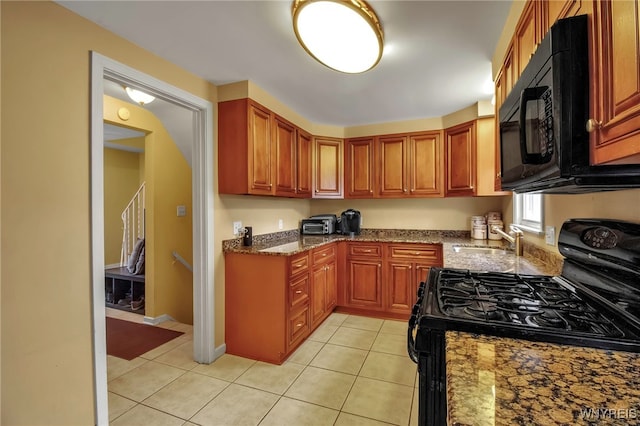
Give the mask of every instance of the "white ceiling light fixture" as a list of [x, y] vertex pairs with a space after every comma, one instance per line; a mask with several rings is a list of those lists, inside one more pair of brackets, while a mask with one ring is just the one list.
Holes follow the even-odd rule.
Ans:
[[344, 73], [361, 73], [369, 70], [379, 63], [382, 56], [384, 38], [382, 28], [379, 20], [373, 9], [363, 0], [294, 0], [292, 7], [293, 25], [295, 34], [303, 48], [313, 57], [325, 66]]
[[155, 97], [139, 90], [130, 88], [131, 87], [124, 87], [127, 94], [133, 101], [139, 103], [142, 107], [144, 104], [148, 104], [155, 100]]

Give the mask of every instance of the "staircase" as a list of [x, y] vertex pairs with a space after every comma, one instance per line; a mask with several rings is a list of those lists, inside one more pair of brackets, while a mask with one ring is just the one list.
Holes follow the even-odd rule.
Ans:
[[138, 238], [145, 238], [145, 183], [143, 182], [122, 213], [121, 217], [123, 222], [123, 234], [120, 265], [122, 267], [126, 266], [130, 253], [132, 252]]

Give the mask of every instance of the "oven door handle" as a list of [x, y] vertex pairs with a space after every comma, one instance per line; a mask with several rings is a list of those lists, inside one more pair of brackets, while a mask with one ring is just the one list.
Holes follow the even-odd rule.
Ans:
[[[407, 349], [409, 356], [413, 362], [418, 363], [418, 353], [415, 348], [414, 330], [416, 326], [417, 320], [417, 313], [412, 313], [409, 320], [408, 324], [407, 345]], [[413, 311], [416, 312], [416, 307], [415, 305]]]

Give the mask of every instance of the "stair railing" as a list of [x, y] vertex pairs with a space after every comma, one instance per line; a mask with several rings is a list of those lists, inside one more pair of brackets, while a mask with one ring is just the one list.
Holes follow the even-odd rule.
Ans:
[[132, 252], [138, 238], [145, 238], [145, 182], [143, 182], [126, 207], [123, 211], [121, 215], [123, 223], [123, 234], [120, 266], [126, 266], [128, 261], [129, 256]]

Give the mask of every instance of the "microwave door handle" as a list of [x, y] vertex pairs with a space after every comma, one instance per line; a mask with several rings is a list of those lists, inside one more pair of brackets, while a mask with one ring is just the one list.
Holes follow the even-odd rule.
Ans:
[[526, 88], [522, 91], [520, 99], [520, 115], [519, 119], [520, 129], [520, 147], [521, 159], [523, 164], [540, 164], [544, 162], [542, 156], [539, 154], [530, 154], [527, 150], [526, 116], [527, 109], [526, 108], [527, 103], [531, 101], [536, 101], [541, 98], [547, 87], [534, 87], [530, 88]]

